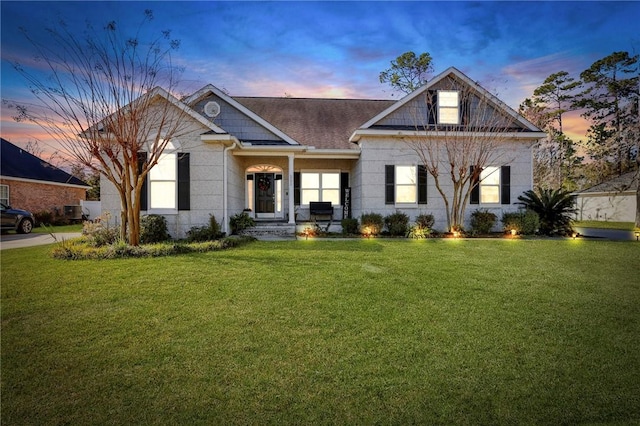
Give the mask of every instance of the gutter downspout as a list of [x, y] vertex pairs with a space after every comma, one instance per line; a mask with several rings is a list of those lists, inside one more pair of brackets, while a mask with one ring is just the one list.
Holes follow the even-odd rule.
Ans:
[[236, 141], [233, 144], [223, 149], [223, 230], [228, 236], [229, 230], [228, 205], [228, 175], [227, 158], [228, 152], [236, 147]]

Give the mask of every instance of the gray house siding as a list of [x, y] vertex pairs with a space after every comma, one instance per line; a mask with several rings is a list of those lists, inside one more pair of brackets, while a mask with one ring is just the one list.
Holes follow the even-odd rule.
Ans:
[[[362, 152], [356, 174], [356, 196], [357, 202], [354, 206], [354, 214], [357, 218], [364, 213], [374, 212], [385, 215], [400, 211], [406, 214], [413, 220], [420, 214], [433, 214], [435, 219], [434, 228], [443, 231], [447, 229], [445, 203], [435, 185], [434, 179], [431, 175], [427, 175], [427, 204], [385, 204], [385, 166], [416, 166], [420, 164], [419, 157], [402, 139], [387, 138], [364, 138], [360, 142]], [[515, 142], [505, 143], [500, 163], [493, 166], [510, 165], [510, 204], [468, 204], [465, 213], [465, 224], [469, 224], [471, 213], [478, 209], [491, 211], [501, 218], [503, 213], [518, 211], [517, 196], [532, 187], [531, 172], [531, 150], [528, 143]], [[451, 194], [453, 189], [450, 179], [443, 170], [440, 177], [440, 184], [445, 192]], [[500, 223], [496, 223], [495, 231], [500, 229]]]
[[[263, 127], [245, 114], [217, 96], [212, 95], [196, 103], [194, 107], [195, 111], [201, 114], [218, 126], [222, 128], [242, 141], [281, 141], [282, 139]], [[218, 103], [220, 107], [220, 112], [218, 116], [211, 119], [204, 114], [204, 107], [209, 101], [214, 101]]]

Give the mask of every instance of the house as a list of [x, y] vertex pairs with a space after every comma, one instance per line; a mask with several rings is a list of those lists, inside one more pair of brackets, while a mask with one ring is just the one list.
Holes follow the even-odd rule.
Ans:
[[79, 179], [58, 168], [4, 139], [1, 139], [0, 194], [0, 201], [4, 204], [27, 210], [34, 213], [44, 211], [52, 212], [56, 211], [62, 215], [66, 206], [79, 206], [82, 200], [86, 200], [86, 191], [91, 187]]
[[[310, 202], [318, 201], [331, 202], [334, 208], [333, 223], [339, 225], [341, 219], [373, 212], [385, 215], [403, 210], [412, 220], [419, 214], [432, 213], [436, 219], [435, 229], [445, 230], [447, 226], [445, 206], [432, 178], [425, 173], [418, 157], [406, 141], [416, 137], [432, 140], [443, 136], [443, 128], [451, 133], [470, 133], [477, 130], [466, 128], [463, 116], [479, 115], [476, 103], [461, 105], [457, 92], [451, 89], [452, 83], [490, 101], [490, 113], [483, 112], [485, 117], [500, 116], [505, 123], [499, 133], [502, 161], [488, 168], [487, 178], [477, 183], [466, 215], [477, 208], [492, 210], [500, 217], [503, 212], [517, 210], [517, 196], [532, 188], [532, 145], [545, 134], [455, 68], [450, 68], [401, 100], [311, 99], [230, 96], [210, 84], [181, 100], [162, 95], [187, 112], [185, 120], [190, 120], [190, 131], [170, 141], [161, 160], [149, 173], [141, 203], [142, 214], [158, 213], [166, 216], [171, 236], [182, 237], [191, 227], [205, 225], [213, 214], [228, 232], [229, 217], [245, 211], [259, 221], [285, 224], [290, 233], [315, 219], [309, 208]], [[114, 217], [119, 217], [119, 197], [114, 187], [104, 179], [101, 184], [102, 207]], [[431, 112], [424, 108], [426, 98], [435, 102]], [[444, 179], [443, 189], [449, 190]]]
[[584, 190], [576, 193], [577, 220], [615, 221], [618, 222], [635, 222], [638, 185], [639, 176], [637, 171], [633, 171], [616, 177]]

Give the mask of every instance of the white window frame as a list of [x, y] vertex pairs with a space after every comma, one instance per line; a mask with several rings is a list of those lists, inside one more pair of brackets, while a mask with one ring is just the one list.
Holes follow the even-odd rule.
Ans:
[[460, 124], [460, 92], [452, 90], [439, 90], [437, 103], [438, 107], [438, 124], [449, 124], [456, 125]]
[[[178, 210], [178, 157], [179, 144], [169, 141], [160, 155], [158, 161], [150, 170], [148, 174], [148, 212], [152, 213], [165, 214], [176, 213]], [[156, 195], [154, 197], [154, 192], [164, 193], [170, 188], [173, 193], [172, 202], [165, 204], [154, 203], [154, 198], [157, 202], [159, 198], [167, 198]]]
[[[9, 199], [9, 185], [1, 184], [0, 187], [0, 202], [1, 202], [7, 206], [10, 206]], [[4, 194], [6, 191], [6, 199], [4, 195]]]
[[[418, 205], [418, 166], [414, 165], [396, 165], [394, 168], [394, 201], [396, 205], [401, 205], [405, 206], [410, 205]], [[401, 192], [400, 189], [412, 189], [413, 201], [400, 201], [399, 196]], [[400, 179], [411, 176], [412, 181], [405, 182], [406, 179]], [[400, 169], [412, 169], [405, 173]]]
[[[479, 204], [500, 204], [501, 190], [501, 167], [493, 166], [488, 166], [483, 168], [480, 175], [479, 188], [480, 195]], [[488, 199], [491, 195], [494, 198]]]
[[[310, 201], [331, 201], [334, 206], [340, 206], [340, 170], [300, 170], [300, 204], [304, 206], [308, 206]], [[305, 174], [318, 174], [318, 186], [311, 186], [305, 187], [305, 179], [304, 178]], [[323, 185], [325, 181], [323, 178], [324, 175], [337, 175], [337, 187]], [[324, 191], [337, 191], [337, 200], [325, 200]], [[317, 191], [318, 195], [317, 200], [308, 200], [305, 196], [305, 190], [310, 191]]]

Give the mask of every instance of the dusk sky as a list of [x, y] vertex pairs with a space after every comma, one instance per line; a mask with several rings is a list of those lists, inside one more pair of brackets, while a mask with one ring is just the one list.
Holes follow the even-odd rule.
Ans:
[[[640, 2], [80, 2], [15, 2], [2, 0], [1, 5], [2, 99], [19, 100], [30, 96], [25, 84], [13, 69], [9, 60], [28, 63], [33, 55], [18, 28], [25, 27], [33, 36], [43, 37], [43, 29], [62, 17], [72, 28], [83, 30], [87, 19], [99, 26], [113, 19], [125, 30], [138, 27], [145, 9], [152, 9], [155, 17], [150, 28], [156, 34], [165, 29], [172, 29], [172, 37], [182, 40], [176, 59], [185, 66], [183, 90], [190, 93], [209, 83], [224, 89], [232, 96], [275, 96], [357, 98], [400, 98], [378, 80], [379, 72], [389, 67], [391, 60], [406, 51], [429, 52], [434, 60], [435, 75], [453, 65], [498, 96], [514, 109], [550, 74], [564, 70], [576, 77], [595, 61], [617, 51], [628, 51], [633, 54], [640, 52]], [[13, 122], [10, 111], [2, 105], [2, 137], [18, 144], [43, 137], [35, 126]], [[585, 124], [580, 120], [568, 120], [566, 129], [574, 139], [584, 139]]]

